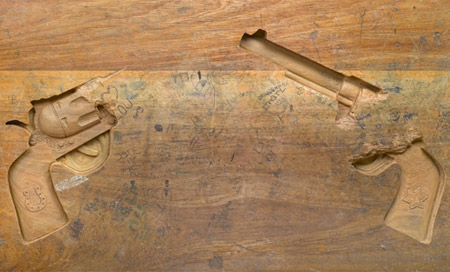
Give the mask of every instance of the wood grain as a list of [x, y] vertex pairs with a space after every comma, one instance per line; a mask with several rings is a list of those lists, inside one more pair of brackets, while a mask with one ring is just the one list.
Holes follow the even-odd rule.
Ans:
[[[380, 176], [368, 177], [351, 170], [349, 160], [353, 151], [366, 142], [384, 140], [413, 126], [424, 134], [424, 144], [450, 174], [450, 104], [448, 72], [402, 72], [396, 71], [352, 73], [387, 90], [390, 95], [384, 103], [366, 107], [358, 114], [359, 129], [344, 131], [335, 126], [336, 102], [304, 88], [283, 76], [282, 72], [264, 71], [124, 71], [110, 83], [117, 89], [117, 100], [124, 109], [116, 113], [120, 123], [112, 131], [111, 155], [102, 169], [77, 186], [57, 192], [70, 220], [69, 225], [48, 237], [29, 245], [22, 243], [6, 176], [8, 167], [27, 147], [28, 135], [19, 129], [2, 126], [0, 136], [0, 221], [0, 271], [60, 270], [141, 271], [145, 270], [184, 271], [226, 270], [239, 271], [266, 270], [324, 271], [385, 271], [449, 270], [450, 230], [450, 191], [446, 188], [436, 220], [433, 240], [430, 245], [424, 245], [385, 226], [382, 222], [396, 194], [401, 175], [399, 167], [392, 167]], [[94, 77], [109, 74], [105, 71], [11, 72], [1, 72], [0, 122], [15, 119], [25, 120], [30, 100], [54, 95]], [[54, 185], [75, 176], [61, 167], [53, 167], [52, 172]], [[268, 109], [264, 107], [275, 87], [284, 89]], [[105, 87], [105, 95], [116, 96]]]
[[[27, 148], [28, 136], [23, 130], [0, 125], [0, 271], [44, 271], [243, 271], [449, 271], [450, 221], [449, 188], [445, 189], [430, 245], [424, 245], [384, 225], [383, 220], [393, 201], [401, 178], [400, 168], [395, 166], [377, 177], [368, 177], [350, 169], [348, 158], [365, 142], [385, 141], [413, 126], [423, 133], [425, 146], [442, 165], [446, 173], [450, 173], [449, 15], [450, 7], [447, 0], [405, 1], [380, 0], [228, 1], [63, 1], [25, 1], [3, 0], [0, 4], [0, 123], [15, 119], [26, 120], [31, 100], [52, 96], [112, 70], [127, 69], [111, 83], [118, 91], [98, 90], [120, 102], [116, 113], [120, 120], [112, 132], [111, 153], [103, 168], [94, 174], [81, 176], [60, 166], [51, 168], [53, 181], [70, 223], [55, 234], [28, 245], [23, 244], [8, 185], [7, 171], [12, 162]], [[285, 78], [278, 67], [237, 47], [243, 32], [254, 33], [259, 27], [268, 30], [269, 39], [334, 69], [348, 71], [388, 91], [390, 95], [386, 102], [363, 108], [358, 114], [358, 129], [344, 132], [335, 126], [336, 102], [309, 90]], [[276, 101], [268, 103], [275, 92]]]
[[240, 38], [244, 32], [254, 33], [259, 27], [267, 30], [271, 40], [335, 69], [359, 70], [450, 70], [449, 18], [450, 6], [447, 0], [419, 1], [368, 0], [358, 1], [353, 0], [331, 1], [326, 0], [288, 1], [237, 1], [186, 1], [109, 1], [103, 0], [78, 2], [58, 1], [23, 1], [5, 0], [0, 2], [0, 70], [116, 70], [124, 68], [134, 70], [276, 70], [276, 65], [258, 59], [237, 47]]

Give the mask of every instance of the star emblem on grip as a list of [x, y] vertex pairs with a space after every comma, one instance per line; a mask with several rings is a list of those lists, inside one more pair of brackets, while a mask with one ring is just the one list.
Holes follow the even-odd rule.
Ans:
[[411, 210], [417, 208], [424, 209], [424, 203], [428, 198], [428, 196], [423, 192], [421, 187], [419, 187], [415, 189], [407, 188], [407, 191], [405, 196], [404, 196], [402, 200], [408, 204], [409, 204], [409, 209]]

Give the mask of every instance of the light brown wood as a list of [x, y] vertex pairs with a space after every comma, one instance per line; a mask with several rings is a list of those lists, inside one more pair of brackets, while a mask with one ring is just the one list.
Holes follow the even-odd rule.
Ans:
[[[85, 154], [106, 154], [107, 159], [97, 172], [87, 171], [85, 157], [75, 152], [60, 159], [51, 169], [54, 187], [68, 218], [68, 224], [48, 237], [27, 245], [23, 241], [8, 186], [7, 167], [28, 148], [29, 135], [15, 127], [3, 126], [0, 130], [0, 271], [73, 271], [84, 270], [107, 271], [262, 271], [450, 271], [448, 256], [450, 249], [449, 189], [444, 190], [431, 243], [427, 246], [383, 224], [404, 175], [400, 166], [393, 166], [376, 176], [367, 176], [351, 168], [349, 160], [366, 143], [387, 143], [411, 127], [423, 133], [423, 144], [448, 174], [450, 170], [449, 45], [450, 7], [446, 0], [418, 1], [365, 0], [319, 1], [136, 1], [0, 1], [0, 71], [0, 124], [13, 119], [26, 120], [30, 101], [55, 95], [96, 77], [126, 68], [102, 95], [117, 102], [115, 114], [119, 120], [110, 137], [104, 135], [86, 144]], [[390, 96], [385, 102], [365, 107], [356, 115], [358, 128], [346, 133], [334, 124], [338, 103], [285, 78], [279, 67], [237, 47], [243, 32], [251, 33], [260, 28], [268, 30], [271, 40], [326, 66], [358, 77], [388, 91]]]
[[[385, 102], [362, 108], [357, 117], [359, 129], [345, 131], [336, 127], [334, 120], [337, 102], [310, 90], [284, 77], [284, 72], [260, 71], [221, 72], [215, 71], [169, 71], [163, 72], [123, 71], [98, 91], [117, 102], [115, 114], [119, 120], [111, 132], [111, 153], [101, 170], [92, 175], [74, 174], [57, 165], [51, 171], [58, 195], [69, 219], [68, 225], [47, 237], [29, 245], [23, 244], [7, 183], [6, 169], [27, 147], [28, 135], [15, 128], [4, 126], [0, 138], [0, 147], [3, 169], [0, 173], [0, 198], [3, 203], [0, 207], [0, 265], [3, 270], [104, 270], [289, 270], [323, 271], [336, 270], [448, 270], [448, 252], [450, 248], [449, 190], [444, 191], [431, 243], [427, 246], [384, 225], [384, 218], [395, 198], [404, 172], [398, 166], [391, 167], [382, 174], [371, 177], [351, 169], [349, 158], [365, 143], [392, 141], [396, 134], [403, 135], [410, 126], [423, 133], [423, 143], [446, 172], [450, 170], [449, 108], [450, 102], [448, 72], [351, 72], [356, 76], [387, 90], [390, 95]], [[0, 72], [3, 94], [0, 99], [4, 114], [0, 116], [1, 123], [13, 119], [25, 120], [30, 106], [28, 101], [50, 96], [109, 72]], [[274, 94], [276, 98], [268, 107], [264, 107]]]
[[253, 1], [150, 1], [114, 1], [100, 0], [85, 2], [56, 0], [32, 1], [9, 1], [0, 2], [0, 70], [118, 70], [123, 68], [137, 70], [277, 70], [277, 66], [253, 57], [243, 50], [236, 49], [243, 32], [249, 33], [261, 28], [269, 32], [273, 40], [282, 42], [283, 46], [334, 69], [343, 70], [450, 70], [449, 18], [450, 6], [447, 0], [417, 1], [371, 0], [332, 0], [274, 1], [263, 0]]

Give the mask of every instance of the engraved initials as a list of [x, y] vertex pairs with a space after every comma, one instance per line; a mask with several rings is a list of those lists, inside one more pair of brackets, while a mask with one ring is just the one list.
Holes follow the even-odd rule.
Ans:
[[[45, 196], [42, 192], [40, 188], [40, 186], [35, 186], [33, 189], [36, 196], [31, 200], [30, 190], [26, 189], [23, 192], [23, 193], [25, 197], [25, 204], [27, 209], [32, 212], [36, 212], [41, 210], [46, 207], [47, 201], [47, 200]], [[40, 199], [38, 203], [36, 198]]]

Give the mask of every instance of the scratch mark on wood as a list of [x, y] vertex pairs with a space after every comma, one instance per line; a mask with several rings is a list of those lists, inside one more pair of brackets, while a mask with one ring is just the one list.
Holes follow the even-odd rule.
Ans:
[[364, 10], [360, 15], [360, 21], [361, 19], [360, 26], [360, 46], [362, 43], [362, 35], [363, 31], [364, 17], [366, 13], [366, 9], [364, 9]]
[[319, 51], [316, 45], [315, 40], [316, 39], [318, 35], [318, 31], [316, 30], [314, 30], [314, 31], [310, 33], [309, 38], [311, 39], [313, 46], [315, 49], [318, 56], [319, 62], [321, 62], [321, 59]]
[[233, 161], [235, 157], [236, 149], [234, 149], [230, 162], [232, 162]]
[[88, 180], [88, 178], [84, 176], [73, 176], [73, 177], [69, 179], [65, 179], [55, 185], [55, 189], [58, 191], [61, 191], [69, 189], [77, 186], [83, 183]]

